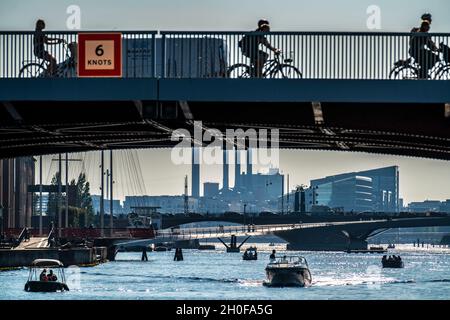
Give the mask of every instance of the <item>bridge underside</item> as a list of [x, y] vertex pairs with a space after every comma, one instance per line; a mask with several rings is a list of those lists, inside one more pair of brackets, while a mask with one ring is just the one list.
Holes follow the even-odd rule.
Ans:
[[367, 239], [375, 235], [392, 228], [408, 228], [417, 227], [446, 226], [450, 226], [450, 217], [443, 218], [426, 218], [398, 219], [375, 222], [359, 223], [353, 223], [313, 228], [307, 228], [277, 232], [273, 233], [289, 243], [287, 247], [290, 250], [325, 251], [366, 250], [368, 245]]
[[[201, 81], [167, 79], [163, 82], [151, 79], [1, 79], [2, 91], [0, 95], [0, 158], [20, 156], [108, 149], [145, 148], [158, 148], [171, 147], [179, 143], [171, 140], [173, 130], [183, 128], [194, 131], [194, 121], [202, 121], [202, 129], [215, 128], [223, 132], [227, 129], [279, 129], [280, 148], [320, 150], [336, 150], [412, 156], [450, 160], [450, 128], [449, 86], [446, 82], [420, 81], [407, 81], [331, 80], [323, 82], [319, 80], [246, 80], [242, 82], [235, 80], [205, 79]], [[436, 86], [445, 93], [438, 93]]]

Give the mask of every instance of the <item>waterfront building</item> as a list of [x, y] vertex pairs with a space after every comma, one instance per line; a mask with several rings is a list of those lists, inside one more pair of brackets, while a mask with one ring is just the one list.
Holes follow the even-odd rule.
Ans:
[[[354, 205], [349, 205], [352, 203], [352, 199], [348, 197], [351, 193], [347, 191], [338, 191], [340, 188], [335, 188], [336, 192], [341, 192], [340, 198], [342, 197], [339, 201], [335, 200], [331, 204], [348, 204], [344, 208], [345, 211], [351, 210], [360, 211], [368, 210], [378, 212], [399, 212], [399, 173], [398, 166], [390, 166], [381, 168], [363, 171], [346, 173], [326, 177], [318, 179], [311, 180], [310, 184], [313, 189], [316, 188], [319, 195], [317, 201], [323, 201], [317, 204], [326, 204], [327, 198], [331, 199], [329, 193], [331, 188], [329, 183], [336, 183], [340, 181], [345, 186], [354, 185], [354, 190], [360, 195], [354, 195]], [[364, 184], [369, 182], [363, 183], [363, 180], [368, 181], [369, 178], [371, 180], [372, 190], [372, 200], [370, 206], [368, 200], [360, 198], [368, 196], [362, 189]], [[362, 187], [356, 187], [357, 185]]]
[[9, 228], [16, 228], [31, 227], [31, 219], [33, 211], [33, 194], [28, 192], [29, 186], [34, 185], [35, 175], [34, 158], [30, 157], [21, 157], [23, 158], [8, 159], [0, 160], [0, 212], [1, 226], [2, 230]]

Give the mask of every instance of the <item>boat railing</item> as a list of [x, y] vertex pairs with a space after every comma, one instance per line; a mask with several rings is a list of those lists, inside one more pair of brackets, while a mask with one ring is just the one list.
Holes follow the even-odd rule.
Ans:
[[285, 256], [278, 258], [268, 264], [272, 267], [275, 267], [279, 266], [279, 267], [287, 265], [298, 265], [307, 267], [308, 266], [307, 262], [305, 258], [300, 256]]

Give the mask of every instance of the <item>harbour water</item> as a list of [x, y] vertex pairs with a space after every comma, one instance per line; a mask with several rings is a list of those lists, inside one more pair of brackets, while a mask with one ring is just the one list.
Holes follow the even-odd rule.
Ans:
[[141, 253], [118, 253], [117, 261], [86, 268], [66, 268], [66, 274], [71, 291], [62, 293], [27, 293], [23, 289], [28, 276], [28, 269], [0, 272], [0, 299], [42, 299], [47, 300], [68, 299], [72, 300], [121, 299], [265, 299], [287, 300], [304, 299], [450, 299], [450, 249], [430, 248], [414, 248], [410, 245], [399, 246], [388, 254], [400, 254], [405, 264], [405, 269], [381, 269], [381, 254], [349, 254], [341, 252], [298, 252], [290, 251], [285, 254], [301, 254], [307, 258], [313, 279], [313, 285], [308, 288], [268, 288], [262, 285], [266, 275], [264, 269], [268, 261], [271, 250], [275, 248], [279, 256], [284, 254], [285, 245], [270, 246], [265, 244], [258, 243], [258, 261], [242, 261], [242, 253], [226, 253], [223, 247], [218, 245], [216, 251], [183, 250], [184, 261], [173, 262], [174, 251], [148, 253], [149, 262], [140, 262]]

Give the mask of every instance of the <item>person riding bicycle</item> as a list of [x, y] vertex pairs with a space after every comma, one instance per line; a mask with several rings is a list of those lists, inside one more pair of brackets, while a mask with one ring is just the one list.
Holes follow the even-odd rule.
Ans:
[[[256, 70], [256, 77], [261, 77], [263, 73], [263, 68], [268, 58], [268, 54], [265, 52], [259, 49], [260, 43], [266, 47], [277, 54], [281, 51], [270, 44], [265, 36], [261, 34], [248, 34], [243, 37], [239, 42], [239, 46], [244, 56], [248, 57]], [[269, 21], [265, 19], [261, 19], [258, 23], [258, 27], [254, 32], [265, 33], [270, 32], [270, 28]]]
[[428, 33], [430, 29], [432, 19], [430, 14], [422, 14], [422, 22], [420, 28], [413, 28], [410, 32], [414, 34], [410, 38], [410, 46], [409, 53], [420, 66], [418, 78], [425, 79], [429, 77], [428, 74], [429, 70], [435, 65], [439, 58], [437, 54], [433, 53], [439, 51], [439, 50], [435, 43], [432, 41], [431, 36], [418, 36], [413, 33]]
[[57, 61], [49, 52], [45, 50], [45, 44], [50, 45], [55, 45], [64, 42], [64, 39], [55, 38], [51, 38], [47, 37], [43, 31], [46, 26], [44, 20], [37, 20], [33, 39], [34, 55], [38, 58], [42, 59], [50, 63], [47, 72], [51, 75], [54, 75], [56, 71]]

